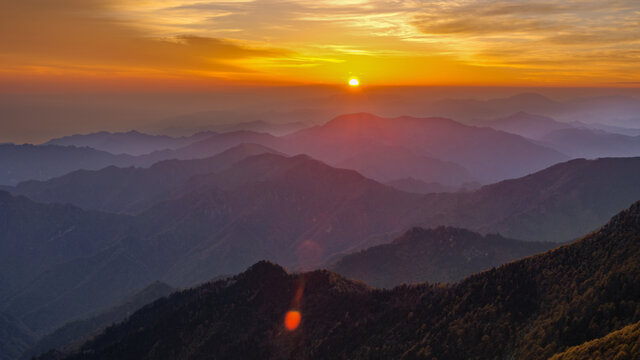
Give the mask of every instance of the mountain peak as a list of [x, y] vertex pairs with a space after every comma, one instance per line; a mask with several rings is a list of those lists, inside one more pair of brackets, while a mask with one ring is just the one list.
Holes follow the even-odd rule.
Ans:
[[270, 261], [266, 260], [262, 260], [249, 267], [246, 271], [239, 275], [244, 278], [250, 278], [257, 277], [266, 279], [268, 278], [288, 276], [288, 272], [281, 266]]
[[628, 208], [622, 211], [613, 217], [601, 230], [603, 233], [609, 234], [613, 232], [622, 231], [636, 230], [640, 231], [640, 201], [637, 201]]

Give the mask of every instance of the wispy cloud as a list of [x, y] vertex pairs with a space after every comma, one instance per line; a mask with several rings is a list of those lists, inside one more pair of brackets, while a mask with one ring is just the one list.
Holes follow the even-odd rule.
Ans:
[[[433, 79], [432, 66], [440, 66], [440, 72], [465, 68], [464, 73], [479, 72], [470, 82], [495, 77], [504, 82], [585, 82], [634, 82], [640, 74], [640, 2], [636, 0], [568, 0], [561, 2], [542, 0], [525, 1], [461, 0], [314, 0], [92, 0], [23, 0], [1, 3], [0, 8], [0, 59], [4, 64], [78, 66], [142, 69], [168, 73], [197, 73], [209, 76], [283, 78], [316, 81], [337, 81], [352, 71], [369, 72], [376, 81], [428, 83]], [[399, 63], [411, 63], [414, 67], [403, 76], [393, 66]], [[402, 79], [384, 78], [384, 72]]]

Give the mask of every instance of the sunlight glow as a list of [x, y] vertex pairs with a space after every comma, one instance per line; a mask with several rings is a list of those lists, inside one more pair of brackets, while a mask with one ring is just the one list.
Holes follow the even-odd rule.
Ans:
[[351, 78], [349, 81], [349, 85], [353, 87], [359, 86], [359, 82], [358, 79], [354, 78]]

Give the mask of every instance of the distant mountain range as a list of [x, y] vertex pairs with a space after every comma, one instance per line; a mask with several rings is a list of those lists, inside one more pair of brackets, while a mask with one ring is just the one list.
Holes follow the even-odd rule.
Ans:
[[372, 247], [357, 253], [346, 255], [330, 266], [331, 270], [352, 279], [361, 280], [372, 286], [390, 288], [401, 284], [446, 282], [457, 282], [465, 277], [533, 254], [542, 252], [557, 247], [556, 243], [527, 242], [510, 239], [497, 235], [484, 236], [464, 229], [447, 227], [440, 227], [433, 229], [413, 228], [391, 243]]
[[143, 155], [155, 151], [169, 149], [175, 149], [183, 147], [195, 142], [206, 139], [214, 134], [213, 132], [200, 132], [188, 137], [173, 137], [162, 135], [152, 135], [141, 133], [137, 131], [121, 132], [114, 133], [102, 131], [83, 135], [74, 135], [57, 138], [48, 141], [43, 145], [59, 145], [64, 146], [87, 147], [116, 154]]
[[[559, 151], [573, 158], [625, 157], [640, 156], [640, 136], [632, 129], [625, 129], [625, 134], [607, 132], [602, 129], [612, 129], [608, 127], [579, 123], [562, 123], [546, 117], [519, 112], [508, 117], [499, 119], [489, 122], [487, 126], [526, 137], [536, 141], [541, 144]], [[618, 131], [623, 130], [618, 128], [611, 131]]]
[[120, 168], [112, 166], [96, 171], [80, 170], [46, 181], [37, 181], [33, 180], [20, 183], [11, 191], [16, 194], [25, 195], [36, 201], [45, 202], [71, 203], [82, 208], [112, 212], [120, 212], [135, 213], [146, 209], [154, 204], [172, 197], [175, 191], [195, 175], [222, 171], [240, 160], [255, 155], [266, 153], [277, 153], [276, 151], [257, 144], [241, 144], [212, 157], [192, 160], [166, 160], [158, 162], [148, 168]]
[[[618, 210], [629, 205], [630, 199], [640, 198], [640, 158], [613, 158], [594, 160], [575, 160], [559, 164], [531, 175], [486, 186], [474, 191], [445, 194], [430, 194], [424, 197], [393, 190], [378, 184], [376, 192], [389, 193], [391, 197], [405, 200], [389, 203], [386, 208], [396, 207], [392, 211], [410, 212], [404, 217], [397, 218], [396, 227], [386, 228], [382, 233], [419, 225], [428, 227], [442, 225], [460, 226], [485, 233], [499, 232], [508, 237], [537, 241], [567, 241], [593, 229]], [[271, 149], [258, 145], [247, 144], [236, 147], [208, 159], [180, 161], [176, 160], [161, 162], [147, 169], [125, 168], [108, 168], [98, 171], [80, 171], [44, 182], [30, 181], [8, 189], [15, 194], [25, 195], [37, 201], [71, 203], [86, 209], [133, 213], [141, 212], [153, 205], [169, 199], [177, 199], [208, 185], [230, 192], [230, 188], [250, 187], [248, 191], [255, 192], [253, 182], [278, 172], [274, 170], [295, 162], [313, 164], [310, 158], [287, 159]], [[320, 174], [335, 179], [336, 190], [348, 186], [340, 171], [327, 166], [318, 166], [314, 169], [318, 174], [308, 173], [309, 179], [299, 178], [301, 187], [305, 180], [312, 184]], [[262, 153], [277, 154], [258, 161], [232, 166], [241, 160]], [[251, 202], [261, 198], [264, 194], [256, 194], [256, 199], [243, 199], [251, 209]], [[214, 174], [194, 180], [196, 175], [210, 174]], [[311, 211], [317, 206], [309, 204]]]
[[594, 160], [579, 159], [555, 165], [539, 172], [520, 178], [485, 186], [474, 192], [453, 194], [427, 194], [425, 203], [431, 208], [438, 209], [438, 213], [423, 217], [425, 224], [460, 226], [484, 233], [498, 233], [511, 238], [526, 240], [562, 242], [577, 238], [583, 234], [594, 229], [619, 210], [628, 206], [635, 199], [640, 199], [640, 158], [606, 158]]
[[522, 93], [511, 96], [487, 99], [449, 98], [425, 103], [422, 108], [422, 112], [426, 111], [431, 115], [451, 118], [469, 124], [483, 125], [493, 119], [507, 117], [518, 112], [522, 112], [550, 117], [565, 123], [579, 122], [596, 126], [608, 126], [622, 128], [638, 128], [640, 117], [640, 99], [634, 97], [621, 95], [605, 96], [588, 96], [576, 98], [566, 101], [559, 101], [537, 93]]
[[129, 155], [116, 155], [86, 147], [82, 148], [71, 146], [43, 145], [39, 146], [28, 145], [0, 144], [0, 185], [13, 185], [26, 180], [44, 180], [54, 177], [63, 175], [78, 169], [97, 170], [111, 165], [120, 166], [128, 166], [135, 162], [135, 158]]
[[[354, 169], [383, 182], [409, 177], [428, 182], [439, 182], [444, 185], [455, 186], [473, 180], [486, 183], [525, 175], [569, 158], [559, 152], [515, 135], [495, 130], [464, 125], [448, 119], [404, 117], [389, 119], [366, 114], [353, 114], [338, 117], [324, 125], [302, 130], [292, 134], [278, 137], [265, 133], [242, 131], [196, 135], [190, 138], [165, 138], [136, 133], [106, 134], [114, 139], [110, 142], [97, 135], [98, 141], [91, 137], [65, 138], [55, 141], [67, 143], [93, 143], [96, 147], [108, 148], [117, 153], [125, 152], [115, 149], [118, 142], [123, 143], [123, 149], [135, 148], [139, 143], [149, 149], [162, 145], [169, 148], [142, 155], [117, 155], [84, 147], [52, 145], [0, 145], [0, 164], [5, 170], [0, 176], [0, 184], [11, 185], [28, 180], [44, 180], [81, 169], [94, 170], [109, 166], [149, 166], [156, 162], [169, 159], [196, 159], [209, 157], [243, 143], [259, 144], [290, 155], [307, 154], [334, 166]], [[176, 147], [180, 142], [190, 142], [187, 146]], [[129, 151], [139, 153], [141, 148]]]
[[[247, 359], [259, 354], [262, 359], [304, 358], [309, 359], [350, 358], [370, 358], [407, 359], [412, 358], [467, 359], [514, 358], [525, 360], [544, 360], [590, 340], [601, 338], [614, 331], [640, 321], [640, 281], [640, 202], [612, 218], [606, 226], [578, 241], [543, 254], [526, 258], [467, 278], [459, 283], [447, 286], [425, 284], [399, 287], [392, 290], [374, 290], [327, 271], [289, 274], [279, 266], [266, 262], [258, 263], [236, 277], [180, 292], [144, 308], [85, 344], [77, 351], [69, 353], [52, 352], [38, 359], [103, 359], [107, 358], [208, 359], [212, 354], [225, 359]], [[301, 324], [293, 331], [287, 331], [283, 324], [284, 315], [293, 308], [301, 314]], [[632, 327], [621, 333], [613, 333], [608, 340], [623, 339]], [[598, 343], [588, 343], [587, 349], [599, 349]], [[559, 357], [569, 359], [577, 349]]]
[[[422, 166], [416, 166], [417, 174], [397, 174], [399, 153], [408, 151], [412, 152], [414, 158], [420, 156], [454, 163], [467, 169], [472, 177], [484, 183], [525, 175], [567, 159], [566, 156], [556, 151], [536, 144], [519, 136], [487, 128], [468, 126], [445, 118], [417, 118], [411, 117], [383, 118], [364, 113], [340, 116], [321, 126], [309, 128], [285, 137], [286, 142], [284, 146], [275, 148], [288, 153], [304, 153], [338, 167], [356, 157], [355, 165], [360, 165], [359, 170], [365, 172], [370, 171], [377, 174], [376, 180], [385, 181], [410, 176], [420, 180], [429, 162], [422, 161]], [[385, 157], [376, 156], [381, 153], [391, 154], [387, 162]], [[423, 179], [428, 182], [437, 181], [433, 178]], [[410, 160], [411, 165], [416, 163], [420, 160]], [[390, 170], [382, 176], [384, 169]], [[457, 182], [467, 181], [468, 177]]]
[[507, 117], [496, 119], [486, 123], [486, 126], [499, 130], [519, 135], [530, 139], [539, 140], [543, 138], [547, 135], [555, 131], [569, 129], [573, 129], [577, 128], [570, 124], [557, 121], [549, 117], [531, 114], [524, 112], [517, 112]]

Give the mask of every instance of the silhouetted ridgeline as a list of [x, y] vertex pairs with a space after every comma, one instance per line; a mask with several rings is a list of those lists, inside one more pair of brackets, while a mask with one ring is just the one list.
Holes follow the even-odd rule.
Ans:
[[[182, 359], [244, 359], [259, 356], [263, 359], [369, 359], [373, 358], [474, 360], [503, 359], [542, 360], [640, 321], [640, 201], [616, 216], [600, 230], [569, 245], [472, 276], [453, 286], [418, 285], [397, 287], [392, 290], [373, 290], [324, 270], [301, 274], [288, 274], [277, 265], [261, 262], [232, 279], [208, 284], [175, 294], [135, 313], [126, 322], [112, 327], [73, 354], [50, 354], [39, 359]], [[294, 332], [287, 332], [283, 326], [283, 316], [293, 305], [302, 312], [302, 322]], [[302, 297], [296, 302], [296, 293]]]
[[106, 327], [125, 320], [128, 316], [144, 306], [177, 290], [162, 282], [155, 282], [130, 296], [116, 306], [93, 316], [83, 319], [70, 322], [41, 338], [23, 354], [20, 358], [26, 360], [52, 349], [71, 349], [80, 345], [90, 338], [98, 334]]
[[330, 266], [330, 269], [349, 278], [361, 280], [372, 286], [389, 288], [403, 283], [407, 284], [425, 282], [433, 283], [440, 282], [456, 282], [469, 275], [515, 260], [556, 247], [558, 243], [538, 242], [528, 242], [505, 238], [495, 234], [484, 236], [464, 229], [447, 227], [439, 227], [434, 229], [413, 228], [391, 243], [372, 247], [357, 253], [346, 255]]

